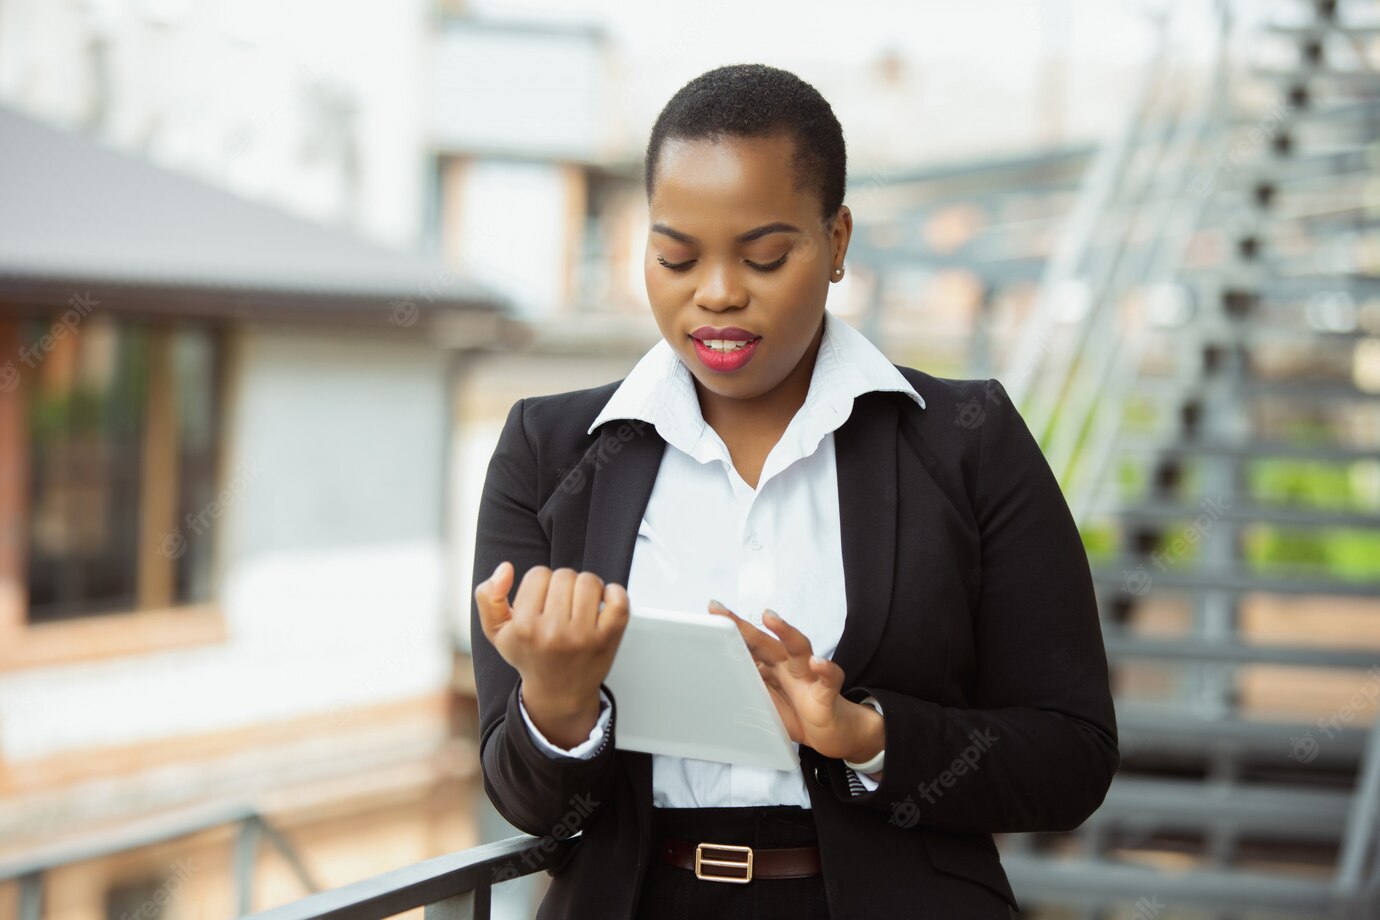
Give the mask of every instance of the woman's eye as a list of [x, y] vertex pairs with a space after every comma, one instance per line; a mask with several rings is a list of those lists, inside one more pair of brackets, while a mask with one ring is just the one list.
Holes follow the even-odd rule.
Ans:
[[759, 271], [773, 271], [781, 267], [786, 261], [787, 255], [783, 254], [779, 259], [769, 264], [761, 265], [750, 261], [746, 264]]
[[[673, 271], [682, 272], [688, 270], [697, 260], [689, 260], [679, 263], [671, 263], [661, 256], [657, 256], [657, 263]], [[759, 264], [747, 260], [747, 264], [755, 270], [765, 272], [774, 271], [786, 263], [787, 255], [783, 256], [770, 264]]]
[[659, 264], [673, 271], [685, 271], [693, 264], [695, 260], [690, 260], [680, 263], [670, 263], [664, 257], [658, 256], [657, 260]]

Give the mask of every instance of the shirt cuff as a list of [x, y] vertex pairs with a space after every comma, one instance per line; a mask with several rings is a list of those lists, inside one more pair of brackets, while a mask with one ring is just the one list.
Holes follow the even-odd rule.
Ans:
[[859, 773], [851, 768], [845, 767], [851, 794], [857, 795], [873, 791], [879, 786], [881, 782], [871, 779], [867, 774]]
[[561, 748], [547, 740], [536, 727], [525, 708], [521, 694], [521, 688], [519, 684], [519, 707], [530, 734], [540, 747], [553, 756], [575, 757], [581, 759], [591, 759], [601, 751], [606, 740], [611, 719], [611, 702], [601, 686], [600, 691], [600, 714], [587, 739], [569, 750]]

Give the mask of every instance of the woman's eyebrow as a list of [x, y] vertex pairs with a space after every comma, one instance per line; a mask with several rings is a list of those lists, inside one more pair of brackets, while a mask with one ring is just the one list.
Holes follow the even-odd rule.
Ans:
[[[799, 228], [786, 222], [777, 221], [757, 227], [735, 237], [735, 242], [740, 243], [750, 242], [770, 233], [781, 232], [801, 232]], [[700, 242], [697, 238], [673, 229], [661, 223], [652, 224], [651, 231], [661, 233], [681, 242], [689, 244], [696, 244]]]

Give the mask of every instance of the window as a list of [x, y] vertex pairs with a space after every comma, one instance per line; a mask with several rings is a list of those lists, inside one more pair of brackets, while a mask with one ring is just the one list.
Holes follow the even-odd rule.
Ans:
[[223, 359], [219, 333], [212, 327], [115, 319], [98, 313], [72, 320], [74, 310], [65, 314], [10, 320], [7, 338], [16, 345], [11, 363], [19, 374], [0, 399], [8, 399], [20, 442], [0, 449], [24, 471], [22, 486], [9, 490], [10, 502], [0, 502], [0, 525], [22, 537], [19, 553], [12, 566], [22, 572], [30, 624], [112, 613], [166, 608], [204, 601], [210, 596], [214, 530], [207, 510], [216, 495], [216, 456], [221, 419]]

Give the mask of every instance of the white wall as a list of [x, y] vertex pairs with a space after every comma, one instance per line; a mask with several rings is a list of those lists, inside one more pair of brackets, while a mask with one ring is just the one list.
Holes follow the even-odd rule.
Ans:
[[0, 4], [0, 101], [61, 126], [85, 131], [114, 146], [256, 200], [271, 203], [297, 214], [350, 227], [387, 245], [410, 246], [419, 238], [426, 186], [424, 84], [430, 21], [430, 0], [372, 0], [343, 6], [322, 0], [236, 0], [230, 4], [190, 0], [3, 0]]
[[444, 355], [423, 344], [392, 343], [321, 332], [277, 332], [255, 329], [245, 335], [242, 370], [230, 432], [229, 478], [240, 477], [240, 487], [217, 519], [223, 577], [219, 598], [229, 625], [225, 644], [0, 674], [0, 746], [7, 759], [22, 760], [88, 748], [252, 725], [268, 720], [320, 713], [324, 732], [356, 706], [430, 693], [449, 684], [450, 643], [443, 615], [442, 481], [447, 427]]
[[597, 32], [578, 28], [506, 27], [493, 22], [443, 19], [434, 37], [429, 95], [432, 138], [436, 146], [447, 150], [500, 151], [554, 159], [594, 160], [611, 151], [607, 150], [610, 94], [604, 42]]
[[566, 306], [564, 286], [570, 252], [580, 244], [570, 218], [571, 196], [575, 194], [570, 176], [559, 164], [497, 160], [475, 160], [448, 174], [448, 180], [461, 186], [453, 191], [461, 206], [453, 219], [450, 265], [458, 272], [511, 298], [515, 314], [530, 321], [560, 312]]

